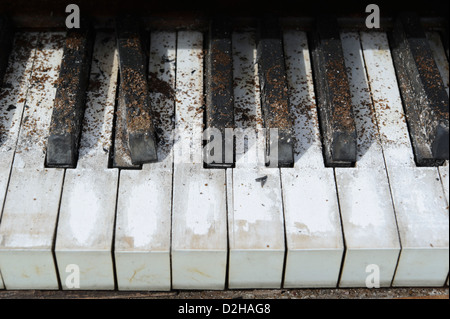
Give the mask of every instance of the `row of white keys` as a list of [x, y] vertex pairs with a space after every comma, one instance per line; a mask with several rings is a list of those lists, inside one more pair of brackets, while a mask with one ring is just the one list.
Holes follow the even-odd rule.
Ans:
[[[8, 183], [15, 150], [18, 137], [21, 120], [33, 65], [37, 40], [37, 33], [19, 33], [15, 37], [12, 51], [9, 60], [9, 64], [5, 74], [4, 83], [1, 89], [0, 106], [0, 220]], [[0, 289], [4, 288], [2, 277], [0, 272]]]
[[224, 289], [225, 285], [227, 258], [226, 187], [225, 171], [220, 169], [203, 169], [202, 157], [203, 89], [203, 34], [196, 31], [180, 31], [177, 35], [176, 97], [175, 106], [175, 128], [176, 138], [174, 145], [173, 195], [172, 224], [172, 288], [177, 289]]
[[37, 289], [58, 289], [58, 281], [53, 254], [53, 240], [57, 223], [58, 209], [64, 174], [64, 169], [48, 169], [44, 168], [45, 156], [45, 147], [53, 106], [53, 101], [56, 91], [54, 84], [58, 78], [58, 73], [63, 51], [64, 33], [47, 33], [38, 35], [38, 45], [30, 85], [26, 97], [26, 102], [7, 193], [0, 228], [0, 266], [6, 289], [19, 289], [33, 287]]
[[286, 31], [284, 35], [284, 48], [286, 55], [286, 65], [291, 109], [295, 122], [294, 128], [295, 146], [294, 168], [282, 168], [281, 171], [287, 251], [284, 282], [284, 287], [288, 288], [299, 287], [336, 287], [338, 283], [341, 264], [344, 248], [334, 174], [333, 169], [324, 167], [318, 117], [315, 101], [314, 86], [306, 33], [299, 31]]
[[381, 142], [391, 190], [402, 248], [393, 282], [393, 286], [440, 286], [444, 284], [448, 273], [449, 263], [449, 222], [448, 209], [439, 174], [438, 169], [429, 167], [416, 167], [414, 160], [401, 100], [386, 34], [376, 32], [368, 33], [362, 32], [361, 36], [364, 59], [371, 89]]
[[[285, 252], [283, 215], [280, 173], [279, 168], [267, 168], [264, 164], [264, 137], [261, 133], [262, 123], [259, 84], [256, 66], [256, 44], [252, 33], [233, 33], [232, 39], [233, 51], [233, 69], [235, 85], [235, 114], [246, 115], [235, 119], [236, 128], [243, 133], [248, 133], [247, 140], [248, 151], [244, 154], [244, 135], [239, 133], [236, 137], [236, 168], [227, 170], [228, 218], [229, 244], [229, 260], [228, 285], [229, 289], [242, 288], [281, 288]], [[255, 131], [259, 131], [258, 137]]]
[[[79, 157], [76, 169], [67, 169], [62, 193], [55, 247], [55, 254], [61, 281], [62, 289], [99, 289], [106, 290], [115, 288], [112, 249], [118, 176], [118, 169], [108, 169], [108, 163], [114, 113], [118, 71], [118, 60], [113, 34], [99, 33], [96, 37], [91, 69], [91, 83], [100, 85], [92, 85], [87, 93], [86, 106], [80, 143]], [[79, 282], [72, 281], [74, 270], [79, 274]]]
[[389, 183], [378, 133], [377, 124], [374, 112], [361, 49], [360, 40], [358, 33], [341, 33], [342, 46], [349, 78], [356, 128], [358, 133], [357, 140], [357, 160], [354, 168], [336, 168], [335, 171], [346, 249], [339, 286], [344, 287], [364, 287], [369, 273], [376, 271], [379, 275], [379, 283], [372, 283], [384, 287], [390, 286], [394, 275], [400, 250], [400, 244], [394, 210], [390, 192]]
[[159, 128], [158, 163], [144, 164], [142, 170], [121, 170], [117, 203], [117, 215], [115, 239], [115, 256], [118, 290], [171, 290], [170, 250], [171, 240], [172, 167], [173, 163], [172, 140], [174, 106], [173, 93], [175, 88], [176, 44], [176, 32], [152, 32], [150, 42], [150, 52], [149, 71], [158, 81], [163, 81], [166, 92], [150, 92], [151, 104], [158, 115], [157, 119]]

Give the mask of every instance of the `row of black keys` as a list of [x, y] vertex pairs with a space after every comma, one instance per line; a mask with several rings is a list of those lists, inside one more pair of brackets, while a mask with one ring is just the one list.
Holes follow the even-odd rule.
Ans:
[[[422, 166], [441, 165], [443, 161], [449, 158], [449, 111], [448, 98], [443, 82], [417, 15], [407, 14], [398, 16], [390, 36], [392, 51], [417, 165]], [[350, 92], [337, 21], [334, 17], [318, 17], [311, 44], [314, 78], [324, 150], [326, 166], [352, 166], [356, 160], [356, 133]], [[85, 22], [82, 28], [68, 30], [59, 78], [48, 140], [46, 166], [51, 167], [76, 167], [86, 91], [88, 86], [95, 31]], [[116, 20], [116, 31], [120, 68], [120, 92], [124, 109], [119, 120], [123, 130], [122, 138], [132, 164], [137, 165], [157, 161], [157, 137], [153, 122], [147, 83], [146, 56], [142, 49], [139, 26], [132, 18]], [[278, 129], [278, 167], [292, 167], [294, 160], [293, 134], [281, 32], [276, 18], [265, 18], [259, 23], [257, 44], [258, 64], [261, 92], [261, 103], [264, 125], [268, 132], [274, 128]], [[206, 73], [206, 128], [220, 129], [224, 149], [225, 147], [225, 129], [234, 127], [234, 110], [231, 37], [231, 23], [225, 19], [214, 19], [210, 26], [205, 64]], [[6, 48], [12, 40], [5, 21], [0, 19], [0, 43], [2, 48]], [[223, 154], [223, 158], [207, 163], [209, 167], [232, 167], [234, 159]], [[266, 148], [266, 158], [270, 158], [270, 136]], [[0, 65], [0, 72], [4, 71], [6, 65]], [[3, 56], [7, 50], [1, 50]]]

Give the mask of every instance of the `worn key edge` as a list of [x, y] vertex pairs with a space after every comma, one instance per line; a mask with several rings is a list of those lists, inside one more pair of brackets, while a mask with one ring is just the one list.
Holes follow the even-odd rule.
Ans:
[[0, 16], [0, 49], [1, 47], [0, 54], [0, 87], [2, 86], [6, 70], [8, 66], [8, 61], [10, 54], [12, 50], [14, 38], [14, 27], [12, 23], [8, 17], [4, 16]]
[[78, 157], [78, 148], [81, 135], [81, 127], [83, 119], [86, 99], [86, 93], [89, 82], [92, 56], [95, 37], [95, 32], [89, 22], [84, 19], [82, 28], [68, 30], [64, 50], [54, 103], [52, 116], [48, 140], [46, 158], [46, 167], [52, 167], [75, 168]]
[[[258, 21], [257, 44], [257, 56], [258, 74], [261, 91], [261, 104], [262, 116], [266, 133], [266, 143], [265, 158], [266, 166], [275, 167], [293, 167], [294, 163], [294, 156], [293, 121], [290, 109], [290, 102], [288, 94], [289, 90], [287, 80], [284, 52], [283, 47], [282, 32], [276, 17], [268, 16]], [[275, 145], [271, 131], [273, 129], [277, 129], [276, 157], [276, 161], [273, 161], [274, 155], [270, 148]]]
[[[205, 146], [204, 153], [205, 168], [230, 168], [234, 166], [235, 158], [235, 154], [234, 137], [227, 134], [226, 129], [234, 129], [234, 99], [233, 76], [233, 65], [231, 35], [231, 22], [225, 17], [218, 17], [210, 21], [207, 43], [207, 53], [205, 59], [205, 93], [206, 98], [205, 119], [206, 129], [218, 130], [221, 135], [222, 158], [220, 162], [210, 158], [210, 149]], [[232, 141], [228, 141], [231, 137]], [[231, 150], [232, 154], [228, 154]]]
[[142, 40], [137, 19], [130, 17], [121, 17], [116, 20], [115, 30], [116, 28], [117, 45], [119, 56], [119, 65], [121, 80], [121, 86], [126, 106], [126, 122], [127, 140], [132, 164], [140, 164], [156, 162], [158, 160], [157, 155], [157, 148], [156, 131], [154, 127], [152, 109], [150, 102], [147, 75], [147, 67], [146, 58], [142, 46]]
[[[316, 30], [310, 34], [312, 63], [315, 83], [320, 127], [322, 133], [322, 137], [325, 165], [328, 167], [352, 167], [356, 161], [357, 151], [357, 136], [349, 85], [337, 21], [334, 16], [319, 16], [316, 22]], [[341, 87], [334, 87], [333, 90], [341, 89], [345, 91], [334, 94], [331, 90], [331, 86], [329, 81], [337, 81], [337, 76], [327, 73], [327, 67], [338, 68]], [[334, 103], [337, 98], [345, 104], [337, 113]], [[327, 54], [335, 59], [341, 60], [337, 64], [331, 65], [327, 58]], [[332, 52], [326, 52], [334, 46]]]

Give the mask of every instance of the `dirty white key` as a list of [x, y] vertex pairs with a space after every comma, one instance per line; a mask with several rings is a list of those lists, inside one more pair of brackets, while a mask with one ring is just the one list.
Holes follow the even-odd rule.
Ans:
[[416, 167], [402, 107], [401, 100], [386, 34], [375, 32], [361, 34], [363, 52], [377, 119], [378, 126], [394, 204], [402, 249], [393, 282], [393, 286], [442, 286], [447, 278], [449, 266], [449, 222], [448, 209], [439, 174], [438, 169], [430, 167]]
[[37, 39], [37, 33], [18, 33], [15, 38], [12, 51], [9, 60], [9, 64], [4, 78], [3, 85], [0, 89], [0, 218], [1, 216], [1, 209], [4, 201], [18, 136], [21, 119], [26, 96], [30, 80], [34, 58]]
[[235, 84], [235, 98], [236, 128], [241, 129], [243, 133], [248, 130], [247, 146], [248, 150], [247, 154], [242, 154], [244, 150], [244, 135], [238, 133], [236, 137], [236, 168], [228, 170], [227, 188], [230, 195], [228, 199], [229, 247], [230, 251], [229, 262], [229, 288], [281, 288], [285, 249], [284, 240], [284, 231], [280, 173], [278, 168], [266, 168], [264, 162], [264, 137], [262, 133], [262, 123], [260, 99], [256, 65], [256, 48], [253, 33], [245, 33], [234, 33], [232, 37], [233, 49], [233, 67]]
[[284, 284], [285, 288], [306, 287], [337, 287], [344, 248], [333, 168], [325, 168], [322, 154], [319, 124], [314, 95], [314, 89], [311, 66], [306, 33], [298, 31], [286, 31], [284, 35], [284, 41], [291, 110], [295, 120], [294, 130], [295, 142], [294, 168], [281, 168], [286, 235], [287, 251]]
[[[5, 197], [18, 136], [21, 119], [34, 59], [37, 36], [37, 33], [20, 33], [15, 36], [13, 45], [13, 49], [9, 58], [9, 62], [0, 92], [0, 219]], [[3, 282], [0, 268], [0, 289], [4, 288]]]
[[[9, 58], [9, 64], [3, 82], [0, 93], [0, 219], [5, 197], [18, 136], [21, 119], [26, 96], [30, 81], [30, 77], [34, 60], [37, 37], [37, 33], [20, 33], [15, 36], [13, 45], [13, 49]], [[0, 268], [0, 289], [4, 288], [3, 282]]]
[[356, 126], [358, 134], [357, 139], [357, 160], [354, 168], [336, 168], [336, 176], [346, 249], [339, 287], [366, 287], [366, 278], [375, 270], [379, 276], [372, 284], [376, 286], [390, 287], [394, 275], [400, 250], [400, 244], [394, 210], [391, 197], [387, 173], [385, 168], [383, 154], [377, 131], [376, 119], [374, 113], [361, 50], [359, 33], [342, 33], [341, 37], [346, 66], [348, 70], [349, 81]]
[[[438, 68], [442, 78], [447, 93], [449, 96], [449, 66], [446, 54], [443, 46], [441, 40], [440, 34], [437, 32], [428, 32], [427, 36], [431, 48]], [[447, 205], [449, 204], [449, 161], [447, 160], [444, 165], [438, 168], [446, 197]]]
[[202, 161], [202, 132], [203, 114], [202, 110], [203, 80], [203, 33], [191, 31], [178, 31], [177, 54], [175, 120], [176, 134], [174, 148], [173, 204], [172, 219], [172, 285], [174, 289], [223, 289], [225, 284], [227, 253], [226, 196], [225, 171], [218, 169], [204, 169]]
[[[118, 61], [113, 34], [99, 33], [96, 37], [91, 69], [90, 81], [91, 85], [87, 92], [86, 107], [82, 130], [77, 168], [66, 170], [56, 237], [55, 252], [61, 283], [63, 289], [114, 289], [114, 279], [112, 255], [112, 241], [114, 228], [115, 210], [118, 176], [118, 169], [108, 169], [108, 151], [110, 147], [118, 69]], [[80, 277], [76, 281], [73, 279], [75, 275]]]
[[151, 104], [157, 115], [155, 125], [158, 129], [158, 163], [144, 164], [142, 170], [122, 170], [120, 176], [117, 210], [117, 215], [115, 241], [115, 256], [118, 290], [171, 290], [170, 246], [172, 185], [172, 164], [173, 160], [171, 135], [173, 131], [174, 99], [176, 55], [176, 32], [152, 32], [151, 39], [149, 70], [150, 78], [149, 83]]
[[0, 228], [0, 267], [6, 289], [58, 289], [57, 275], [52, 251], [53, 241], [57, 220], [59, 203], [64, 173], [63, 169], [48, 169], [44, 168], [46, 143], [56, 89], [54, 85], [57, 80], [63, 51], [64, 33], [55, 33], [51, 32], [38, 34], [38, 48], [36, 52], [30, 86], [25, 99], [26, 103], [21, 124], [19, 136], [4, 207]]

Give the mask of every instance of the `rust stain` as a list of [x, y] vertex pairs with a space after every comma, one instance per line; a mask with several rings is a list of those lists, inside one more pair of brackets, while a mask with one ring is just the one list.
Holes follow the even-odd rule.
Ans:
[[139, 268], [135, 270], [134, 271], [132, 276], [130, 277], [129, 281], [131, 284], [137, 274], [138, 273], [144, 269], [145, 269], [145, 265], [144, 265]]
[[212, 278], [211, 277], [211, 276], [201, 271], [196, 268], [189, 268], [188, 271], [194, 273], [196, 273], [204, 277]]

